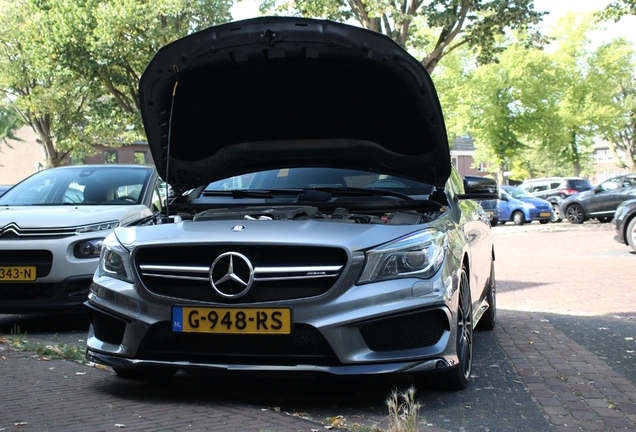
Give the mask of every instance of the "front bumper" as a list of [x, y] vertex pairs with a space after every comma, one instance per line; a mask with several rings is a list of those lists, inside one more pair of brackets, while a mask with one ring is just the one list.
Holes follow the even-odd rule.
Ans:
[[[292, 306], [293, 330], [291, 335], [223, 335], [174, 332], [171, 325], [173, 300], [163, 304], [157, 299], [151, 303], [139, 296], [133, 285], [105, 278], [95, 280], [85, 307], [91, 324], [87, 340], [87, 359], [116, 368], [132, 368], [148, 366], [170, 367], [176, 369], [206, 369], [220, 371], [257, 371], [321, 372], [342, 375], [427, 372], [457, 366], [455, 317], [457, 280], [451, 275], [441, 270], [432, 280], [425, 282], [402, 279], [361, 286], [351, 286], [339, 295], [325, 296], [295, 301]], [[283, 307], [282, 304], [268, 304], [264, 307]], [[242, 307], [255, 307], [251, 304]]]

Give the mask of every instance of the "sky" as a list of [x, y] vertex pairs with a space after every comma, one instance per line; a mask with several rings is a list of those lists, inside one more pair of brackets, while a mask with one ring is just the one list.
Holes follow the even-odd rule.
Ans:
[[[603, 8], [613, 0], [534, 0], [535, 10], [551, 12], [550, 14], [544, 17], [542, 27], [546, 32], [550, 27], [555, 25], [559, 18], [568, 12], [582, 12], [598, 10]], [[593, 35], [594, 42], [599, 43], [610, 40], [620, 35], [624, 36], [636, 46], [636, 16], [625, 16], [618, 23], [610, 22], [605, 23], [606, 29], [605, 31]], [[250, 18], [258, 15], [258, 5], [262, 0], [245, 0], [241, 1], [236, 1], [235, 5], [232, 9], [232, 13], [235, 20]]]

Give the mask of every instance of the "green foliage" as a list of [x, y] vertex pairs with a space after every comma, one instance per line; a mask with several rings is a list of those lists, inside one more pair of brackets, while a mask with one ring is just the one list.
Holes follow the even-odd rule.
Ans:
[[15, 133], [23, 124], [21, 120], [13, 109], [0, 105], [0, 141], [8, 145], [7, 140], [22, 141], [19, 137], [16, 136]]
[[[518, 0], [513, 2], [506, 0], [481, 0], [469, 1], [447, 0], [412, 1], [404, 0], [397, 2], [390, 0], [264, 0], [260, 7], [261, 13], [278, 14], [287, 14], [311, 17], [317, 17], [340, 21], [354, 20], [364, 27], [386, 34], [403, 46], [410, 49], [415, 53], [426, 53], [419, 56], [427, 69], [432, 72], [444, 56], [462, 46], [467, 46], [477, 57], [480, 62], [485, 63], [493, 61], [501, 50], [497, 43], [498, 37], [508, 30], [525, 30], [537, 24], [545, 13], [534, 11], [533, 0]], [[542, 41], [536, 31], [534, 41]]]
[[622, 17], [626, 15], [636, 15], [636, 0], [618, 0], [609, 4], [599, 15], [600, 18], [605, 19], [611, 19], [617, 22]]
[[232, 0], [204, 0], [193, 2], [185, 0], [158, 0], [151, 2], [142, 0], [0, 0], [0, 96], [4, 96], [26, 124], [33, 128], [46, 151], [49, 165], [58, 165], [67, 153], [90, 154], [95, 143], [115, 145], [145, 138], [141, 122], [137, 91], [138, 79], [156, 51], [165, 44], [194, 31], [229, 20]]

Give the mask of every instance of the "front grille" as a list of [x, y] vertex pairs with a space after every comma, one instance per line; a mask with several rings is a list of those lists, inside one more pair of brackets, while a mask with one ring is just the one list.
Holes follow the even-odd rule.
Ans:
[[418, 312], [379, 320], [360, 326], [360, 332], [367, 346], [373, 351], [380, 352], [422, 348], [435, 345], [441, 338], [445, 331], [450, 330], [448, 318], [442, 310], [433, 310], [432, 311]]
[[26, 283], [22, 282], [10, 283], [2, 282], [0, 285], [0, 300], [35, 300], [52, 298], [55, 290], [55, 285], [42, 283]]
[[76, 234], [79, 227], [46, 228], [20, 228], [16, 223], [10, 223], [0, 229], [0, 240], [35, 240], [58, 239], [72, 236]]
[[36, 274], [38, 278], [47, 276], [51, 271], [53, 256], [51, 251], [45, 250], [0, 250], [0, 266], [36, 266]]
[[317, 329], [309, 325], [297, 324], [289, 335], [227, 335], [180, 333], [172, 331], [170, 321], [153, 325], [147, 332], [137, 357], [141, 359], [154, 360], [179, 361], [219, 364], [252, 364], [285, 365], [309, 364], [324, 365], [339, 365], [340, 363], [327, 342]]
[[[333, 287], [347, 262], [347, 253], [339, 248], [300, 246], [246, 246], [208, 245], [206, 246], [179, 246], [138, 248], [134, 257], [135, 265], [145, 288], [153, 294], [181, 299], [231, 304], [236, 303], [252, 303], [313, 297], [323, 294]], [[249, 291], [241, 297], [223, 297], [211, 287], [209, 271], [212, 264], [219, 256], [228, 252], [233, 252], [245, 256], [253, 266], [254, 274], [254, 282]], [[226, 271], [225, 265], [221, 270]]]

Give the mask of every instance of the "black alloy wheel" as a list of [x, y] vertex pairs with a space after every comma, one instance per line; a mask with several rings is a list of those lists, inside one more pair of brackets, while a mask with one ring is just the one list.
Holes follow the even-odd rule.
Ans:
[[585, 215], [583, 209], [580, 205], [576, 204], [571, 204], [566, 210], [566, 217], [570, 223], [575, 224], [582, 224], [585, 220]]
[[512, 221], [513, 221], [515, 225], [522, 225], [526, 222], [525, 219], [523, 212], [519, 211], [515, 211], [512, 215]]
[[552, 203], [552, 212], [550, 221], [553, 223], [557, 223], [562, 221], [562, 219], [559, 205], [555, 203]]
[[633, 217], [627, 226], [625, 234], [625, 238], [626, 238], [628, 243], [632, 249], [636, 252], [636, 217]]
[[458, 364], [441, 377], [441, 383], [443, 387], [449, 390], [457, 390], [464, 389], [468, 383], [472, 369], [473, 355], [473, 323], [471, 294], [468, 276], [465, 267], [462, 266], [460, 277], [460, 281], [458, 305], [456, 321], [456, 347], [458, 360]]

